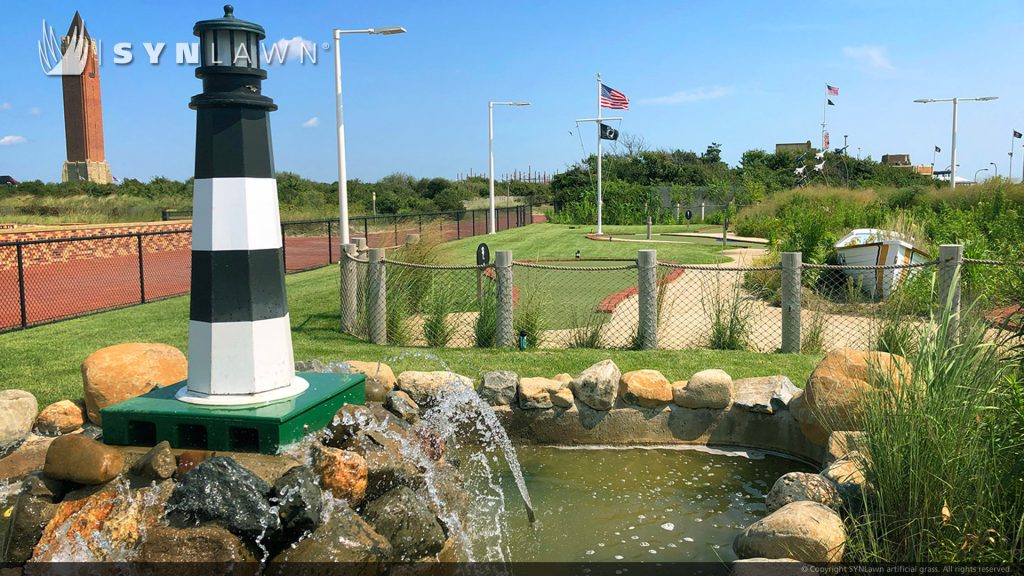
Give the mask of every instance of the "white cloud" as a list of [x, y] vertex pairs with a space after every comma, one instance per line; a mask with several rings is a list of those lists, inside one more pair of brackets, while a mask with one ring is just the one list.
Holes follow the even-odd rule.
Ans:
[[21, 144], [27, 142], [27, 140], [25, 137], [17, 135], [8, 135], [6, 136], [0, 137], [0, 146], [3, 146]]
[[0, 110], [8, 110], [12, 108], [12, 106], [10, 102], [4, 102], [0, 103]]
[[289, 60], [303, 62], [311, 62], [312, 59], [319, 56], [315, 43], [300, 36], [296, 36], [290, 39], [282, 38], [268, 47], [263, 48], [260, 56], [265, 63], [270, 64], [279, 64]]
[[880, 46], [866, 45], [861, 46], [847, 46], [843, 48], [843, 52], [844, 56], [858, 63], [865, 68], [869, 69], [885, 71], [890, 71], [895, 69], [888, 57], [885, 48]]
[[302, 127], [307, 128], [311, 128], [319, 126], [320, 121], [318, 117], [315, 116], [310, 118], [302, 123]]
[[42, 115], [41, 114], [41, 109], [38, 107], [32, 106], [29, 111], [31, 115], [36, 116]]
[[731, 87], [715, 86], [710, 88], [701, 87], [696, 89], [679, 91], [669, 95], [642, 99], [639, 100], [640, 103], [649, 104], [660, 104], [673, 105], [721, 98], [731, 95], [735, 90]]

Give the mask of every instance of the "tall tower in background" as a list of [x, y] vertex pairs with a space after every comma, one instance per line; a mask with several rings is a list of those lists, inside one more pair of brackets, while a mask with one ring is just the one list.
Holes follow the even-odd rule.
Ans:
[[112, 182], [111, 170], [105, 159], [104, 150], [99, 71], [96, 42], [89, 36], [80, 14], [76, 11], [67, 35], [62, 38], [62, 53], [66, 52], [68, 46], [76, 32], [84, 36], [88, 49], [87, 62], [81, 75], [62, 75], [67, 158], [62, 167], [62, 181], [87, 181], [104, 184]]

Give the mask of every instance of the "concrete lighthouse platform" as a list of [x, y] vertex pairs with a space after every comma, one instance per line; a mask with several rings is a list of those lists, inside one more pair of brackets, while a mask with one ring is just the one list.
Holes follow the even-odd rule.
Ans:
[[183, 402], [175, 397], [179, 390], [187, 386], [187, 381], [161, 388], [101, 410], [105, 444], [151, 446], [166, 440], [175, 448], [276, 454], [284, 446], [301, 440], [306, 434], [322, 429], [344, 404], [365, 404], [365, 376], [360, 374], [298, 373], [310, 385], [304, 392], [286, 400], [245, 406], [211, 406]]

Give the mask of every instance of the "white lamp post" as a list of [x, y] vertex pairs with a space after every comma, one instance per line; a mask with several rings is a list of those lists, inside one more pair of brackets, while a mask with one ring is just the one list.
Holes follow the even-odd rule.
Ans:
[[989, 163], [993, 168], [995, 177], [998, 177], [998, 167], [995, 162], [991, 162]]
[[987, 168], [983, 168], [978, 170], [977, 170], [974, 176], [974, 183], [976, 184], [978, 181], [978, 174], [983, 171], [988, 171], [988, 169]]
[[500, 102], [488, 101], [489, 125], [489, 197], [488, 220], [487, 230], [489, 234], [495, 234], [496, 230], [495, 199], [494, 179], [493, 124], [493, 109], [495, 105], [514, 106], [529, 106], [529, 102]]
[[956, 149], [957, 127], [957, 119], [958, 103], [961, 101], [991, 101], [999, 98], [996, 96], [988, 96], [984, 97], [964, 98], [957, 97], [938, 99], [927, 98], [914, 100], [915, 103], [953, 102], [953, 108], [952, 135], [951, 144], [951, 157], [950, 188], [956, 188]]
[[373, 28], [358, 30], [333, 30], [336, 99], [338, 157], [340, 225], [341, 245], [350, 243], [348, 215], [347, 182], [346, 169], [342, 93], [340, 47], [340, 38], [342, 34], [363, 34], [386, 35], [399, 34], [407, 31], [401, 27], [387, 27], [383, 28]]

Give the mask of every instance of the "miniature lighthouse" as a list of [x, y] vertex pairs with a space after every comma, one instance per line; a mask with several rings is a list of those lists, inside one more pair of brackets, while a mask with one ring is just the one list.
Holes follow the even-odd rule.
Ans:
[[307, 389], [307, 382], [295, 374], [284, 274], [282, 238], [268, 114], [278, 108], [271, 99], [261, 94], [261, 83], [268, 75], [260, 66], [258, 48], [266, 33], [261, 26], [234, 18], [232, 6], [226, 5], [223, 18], [196, 22], [192, 32], [200, 38], [200, 65], [194, 74], [203, 81], [203, 92], [192, 97], [189, 107], [197, 111], [197, 122], [192, 235], [191, 301], [189, 331], [189, 365], [187, 385], [178, 392], [178, 399], [189, 403], [213, 405], [244, 405], [271, 402], [292, 397]]

